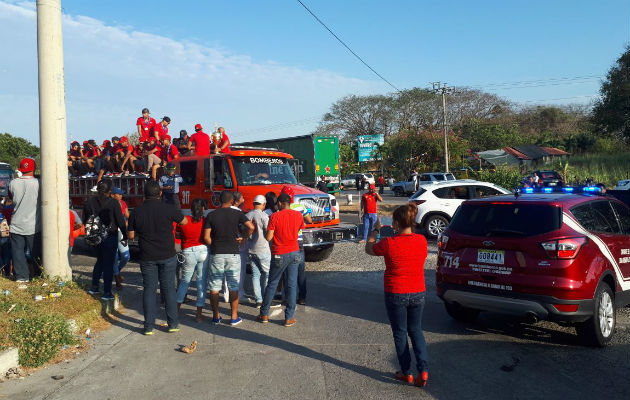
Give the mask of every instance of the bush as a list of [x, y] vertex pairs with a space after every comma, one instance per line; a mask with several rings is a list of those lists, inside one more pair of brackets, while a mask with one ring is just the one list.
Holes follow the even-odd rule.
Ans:
[[74, 343], [74, 340], [65, 319], [59, 315], [48, 315], [28, 318], [24, 318], [15, 323], [11, 331], [10, 336], [11, 341], [16, 344], [19, 350], [19, 359], [20, 365], [34, 367], [40, 366], [52, 359], [63, 345], [68, 345]]
[[497, 167], [496, 171], [492, 170], [487, 170], [477, 171], [475, 178], [480, 181], [484, 181], [493, 183], [506, 189], [511, 190], [520, 187], [522, 178], [521, 174], [517, 168], [503, 167]]

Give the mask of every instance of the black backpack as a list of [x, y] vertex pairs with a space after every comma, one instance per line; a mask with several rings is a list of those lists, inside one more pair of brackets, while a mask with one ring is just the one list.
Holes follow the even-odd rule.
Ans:
[[[97, 246], [101, 244], [107, 237], [109, 233], [108, 228], [102, 221], [97, 210], [94, 209], [94, 203], [91, 203], [92, 213], [85, 223], [85, 236], [84, 241], [90, 246]], [[95, 198], [96, 203], [100, 206], [100, 202]]]

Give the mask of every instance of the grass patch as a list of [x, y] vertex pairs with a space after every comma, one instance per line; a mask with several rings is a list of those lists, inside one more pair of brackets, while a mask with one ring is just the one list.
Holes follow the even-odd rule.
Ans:
[[[67, 321], [74, 320], [79, 332], [83, 332], [100, 317], [101, 307], [101, 302], [88, 294], [73, 282], [67, 282], [61, 286], [55, 281], [38, 279], [28, 283], [26, 289], [19, 289], [17, 283], [0, 276], [0, 348], [15, 347], [19, 349], [20, 364], [24, 366], [40, 366], [53, 359], [64, 345], [77, 344], [81, 336], [73, 335]], [[50, 293], [60, 293], [60, 297], [50, 297]], [[44, 300], [36, 301], [34, 296], [42, 296]]]

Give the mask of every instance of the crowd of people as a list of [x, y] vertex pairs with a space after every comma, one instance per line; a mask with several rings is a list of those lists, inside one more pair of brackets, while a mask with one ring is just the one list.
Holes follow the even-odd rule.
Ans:
[[193, 134], [189, 136], [187, 130], [180, 130], [178, 138], [172, 138], [169, 134], [169, 127], [171, 120], [168, 116], [164, 116], [159, 122], [152, 118], [148, 109], [144, 108], [141, 116], [136, 120], [137, 138], [121, 137], [115, 136], [99, 145], [94, 139], [84, 140], [82, 144], [77, 141], [73, 141], [68, 152], [68, 171], [73, 176], [89, 177], [96, 176], [99, 183], [103, 176], [108, 177], [126, 175], [141, 174], [156, 181], [158, 169], [162, 167], [183, 155], [205, 155], [230, 152], [230, 141], [223, 127], [219, 127], [210, 135], [205, 133], [201, 124], [195, 124]]

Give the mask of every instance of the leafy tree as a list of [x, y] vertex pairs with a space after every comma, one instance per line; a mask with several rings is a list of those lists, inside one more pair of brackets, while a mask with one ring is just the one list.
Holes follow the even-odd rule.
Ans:
[[480, 120], [472, 120], [471, 122], [465, 123], [458, 129], [459, 136], [470, 143], [473, 151], [480, 151], [498, 149], [508, 146], [514, 146], [523, 144], [526, 140], [521, 136], [517, 125], [505, 125], [485, 122]]
[[15, 137], [8, 133], [2, 133], [0, 136], [0, 162], [10, 163], [14, 168], [18, 166], [20, 159], [26, 157], [32, 157], [38, 160], [40, 153], [40, 149], [25, 139], [20, 137]]
[[620, 135], [626, 139], [630, 139], [630, 46], [626, 46], [624, 53], [619, 57], [608, 73], [600, 88], [601, 99], [595, 103], [593, 114], [593, 122], [605, 133], [613, 135]]

